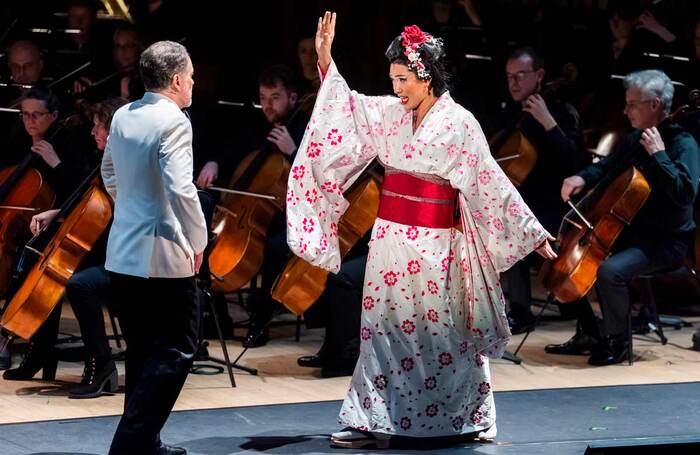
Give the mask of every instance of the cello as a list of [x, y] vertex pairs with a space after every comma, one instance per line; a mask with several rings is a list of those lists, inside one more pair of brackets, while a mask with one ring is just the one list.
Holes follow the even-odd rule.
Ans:
[[[572, 204], [572, 210], [564, 217], [557, 241], [559, 245], [557, 258], [544, 264], [540, 272], [541, 279], [546, 289], [561, 303], [570, 303], [583, 297], [594, 285], [600, 264], [609, 256], [614, 243], [624, 228], [629, 225], [650, 194], [651, 188], [642, 173], [633, 166], [629, 166], [620, 174], [611, 173], [594, 187], [576, 206]], [[573, 220], [577, 215], [579, 222]]]
[[[28, 239], [29, 225], [32, 215], [47, 210], [52, 207], [55, 201], [55, 195], [39, 171], [33, 167], [39, 157], [32, 151], [17, 165], [9, 167], [0, 171], [0, 296], [7, 293], [12, 274], [12, 270], [15, 258], [21, 247]], [[65, 126], [73, 121], [73, 117], [67, 117], [59, 122], [59, 126], [46, 140], [51, 141]]]
[[[229, 190], [212, 187], [225, 193], [215, 212], [212, 224], [212, 229], [216, 236], [213, 242], [208, 262], [212, 279], [211, 286], [214, 291], [224, 293], [233, 292], [252, 280], [262, 266], [267, 229], [278, 212], [285, 210], [287, 185], [291, 164], [283, 154], [269, 141], [265, 141], [263, 146], [247, 155], [236, 168], [230, 180]], [[315, 100], [315, 94], [302, 99], [296, 109], [287, 120], [286, 125], [291, 124], [301, 112], [308, 110]]]
[[[491, 136], [488, 142], [494, 158], [514, 186], [520, 187], [535, 166], [538, 158], [538, 151], [531, 141], [526, 138], [522, 131], [522, 125], [528, 113], [523, 110], [513, 122]], [[546, 100], [552, 97], [556, 91], [566, 86], [567, 82], [559, 82], [553, 81], [538, 93]]]
[[[381, 178], [371, 166], [348, 190], [345, 195], [350, 205], [339, 221], [338, 226], [338, 237], [341, 261], [352, 248], [372, 227], [375, 221], [379, 206]], [[317, 300], [324, 290], [328, 279], [328, 271], [312, 265], [297, 256], [293, 256], [278, 277], [272, 288], [272, 297], [298, 316], [308, 310]]]
[[[65, 285], [105, 230], [112, 218], [112, 210], [111, 199], [100, 186], [99, 165], [73, 194], [61, 209], [47, 229], [36, 235], [25, 246], [25, 251], [18, 265], [18, 279], [21, 283], [4, 310], [0, 322], [0, 326], [12, 334], [9, 340], [16, 336], [29, 340], [45, 321], [63, 296]], [[24, 279], [23, 268], [29, 260], [26, 255], [37, 255], [38, 258]], [[46, 240], [47, 233], [55, 232], [42, 252], [34, 246]], [[65, 219], [58, 228], [54, 226], [60, 219]]]

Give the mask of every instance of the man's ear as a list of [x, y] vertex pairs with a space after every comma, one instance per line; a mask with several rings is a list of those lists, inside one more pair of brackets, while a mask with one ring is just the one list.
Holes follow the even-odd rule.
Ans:
[[298, 98], [298, 94], [295, 92], [291, 92], [289, 96], [290, 102], [291, 104], [295, 104], [297, 102]]
[[181, 76], [179, 73], [176, 73], [173, 77], [171, 81], [171, 85], [175, 87], [179, 87], [182, 85], [182, 81]]
[[539, 82], [543, 81], [545, 74], [545, 69], [543, 68], [539, 68], [539, 69], [535, 71], [535, 73], [537, 77]]

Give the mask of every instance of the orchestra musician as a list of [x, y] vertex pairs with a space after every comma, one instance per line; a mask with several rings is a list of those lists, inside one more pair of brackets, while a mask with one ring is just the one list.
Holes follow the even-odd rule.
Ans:
[[[69, 396], [73, 398], [93, 398], [101, 395], [103, 391], [114, 392], [117, 388], [117, 368], [112, 358], [103, 318], [102, 305], [112, 305], [109, 276], [104, 267], [104, 258], [108, 228], [83, 263], [80, 271], [73, 274], [66, 284], [66, 295], [71, 305], [80, 329], [81, 335], [85, 348], [85, 365], [81, 383], [69, 389]], [[19, 366], [4, 373], [3, 378], [7, 380], [29, 380], [39, 371], [43, 370], [43, 380], [55, 380], [57, 357], [53, 350], [58, 334], [61, 306], [60, 301], [52, 314], [31, 340]], [[92, 132], [97, 148], [97, 153], [90, 155], [90, 164], [92, 168], [99, 166], [106, 142], [113, 113], [127, 101], [120, 98], [112, 98], [101, 102], [93, 108], [93, 127]], [[34, 216], [30, 224], [31, 234], [38, 235], [53, 220], [60, 210], [52, 209]]]
[[[244, 150], [252, 151], [256, 148], [268, 147], [269, 142], [291, 162], [294, 158], [308, 121], [308, 114], [300, 109], [296, 78], [293, 70], [284, 65], [272, 65], [261, 72], [258, 81], [259, 94], [263, 113], [269, 125], [264, 133], [251, 139], [249, 144], [243, 146]], [[272, 285], [283, 268], [289, 253], [286, 238], [286, 229], [284, 212], [279, 212], [268, 228], [263, 261], [261, 286], [251, 307], [251, 323], [243, 345], [247, 347], [257, 347], [265, 345], [269, 339], [268, 325], [278, 305], [270, 296]], [[205, 189], [218, 179], [222, 180], [233, 172], [234, 166], [241, 156], [227, 152], [206, 163], [200, 172], [196, 182], [200, 188]]]
[[[506, 130], [517, 129], [535, 148], [538, 156], [534, 166], [519, 188], [520, 193], [537, 218], [549, 232], [556, 232], [567, 208], [558, 195], [563, 179], [585, 166], [588, 158], [583, 146], [580, 119], [575, 107], [543, 94], [545, 67], [543, 59], [533, 47], [515, 49], [506, 62], [506, 78], [512, 102], [505, 108], [503, 124]], [[509, 321], [513, 335], [534, 329], [534, 317], [531, 311], [530, 267], [541, 262], [538, 255], [532, 254], [501, 275], [507, 286], [510, 305]]]
[[[613, 254], [603, 261], [597, 272], [596, 289], [602, 312], [600, 327], [601, 337], [587, 329], [591, 324], [579, 324], [575, 335], [564, 344], [546, 346], [546, 352], [557, 354], [591, 354], [587, 363], [600, 366], [620, 363], [633, 355], [628, 342], [628, 318], [630, 310], [630, 282], [639, 275], [680, 267], [693, 245], [693, 207], [700, 176], [700, 151], [694, 138], [669, 118], [674, 88], [667, 75], [657, 70], [644, 70], [628, 74], [625, 79], [625, 113], [634, 131], [625, 137], [612, 155], [565, 179], [561, 188], [561, 198], [566, 202], [573, 196], [591, 188], [606, 175], [619, 172], [634, 165], [648, 181], [651, 192], [643, 207], [613, 246]], [[596, 320], [589, 305], [578, 303], [579, 322]]]

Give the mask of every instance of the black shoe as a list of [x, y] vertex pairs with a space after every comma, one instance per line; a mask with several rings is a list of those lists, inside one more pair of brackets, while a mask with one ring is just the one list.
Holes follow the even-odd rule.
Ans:
[[186, 449], [179, 447], [172, 446], [161, 443], [161, 444], [156, 450], [154, 455], [186, 455], [187, 453]]
[[6, 380], [27, 380], [32, 379], [42, 369], [42, 380], [51, 381], [55, 380], [58, 359], [55, 355], [45, 349], [41, 349], [38, 344], [30, 341], [20, 364], [17, 368], [5, 370], [2, 377]]
[[349, 358], [338, 358], [337, 360], [330, 362], [326, 362], [321, 369], [321, 376], [325, 378], [348, 376], [352, 376], [357, 362], [357, 358], [347, 359]]
[[577, 331], [574, 336], [563, 344], [550, 344], [545, 347], [545, 352], [552, 354], [567, 355], [588, 355], [597, 347], [599, 343], [598, 339], [581, 331]]
[[508, 321], [510, 328], [511, 334], [515, 335], [535, 330], [534, 317], [530, 315], [530, 318], [516, 317], [509, 315], [508, 317]]
[[630, 354], [631, 355], [629, 342], [626, 334], [608, 337], [601, 343], [599, 348], [595, 349], [588, 361], [589, 365], [602, 366], [617, 364], [629, 359]]
[[307, 356], [302, 356], [297, 359], [298, 365], [304, 367], [317, 368], [321, 368], [323, 364], [321, 356], [317, 355], [311, 355]]
[[326, 378], [339, 377], [348, 376], [352, 376], [355, 368], [355, 364], [348, 364], [344, 365], [326, 366], [321, 368], [321, 377]]
[[252, 325], [242, 343], [242, 347], [251, 348], [260, 347], [266, 345], [269, 340], [269, 330], [270, 329], [266, 328], [261, 331]]
[[82, 398], [95, 398], [100, 396], [104, 393], [113, 393], [117, 391], [118, 387], [118, 372], [115, 363], [110, 358], [101, 361], [93, 357], [86, 360], [82, 379], [80, 383], [69, 390], [69, 398], [81, 399]]
[[699, 331], [695, 333], [692, 338], [693, 344], [692, 349], [698, 351], [700, 351], [700, 331]]

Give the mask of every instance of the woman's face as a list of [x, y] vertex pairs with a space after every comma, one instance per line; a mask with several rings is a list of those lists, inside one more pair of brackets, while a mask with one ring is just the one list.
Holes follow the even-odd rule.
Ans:
[[430, 80], [423, 81], [418, 79], [416, 75], [405, 65], [393, 62], [390, 66], [390, 77], [394, 93], [399, 97], [403, 106], [406, 111], [414, 110], [429, 96], [430, 88], [429, 90]]
[[106, 125], [97, 118], [96, 114], [93, 118], [93, 127], [91, 131], [92, 136], [93, 136], [99, 150], [104, 151], [106, 144], [109, 132]]
[[43, 137], [49, 128], [57, 118], [57, 113], [48, 110], [44, 101], [35, 99], [26, 99], [21, 102], [21, 116], [26, 132], [32, 137]]

